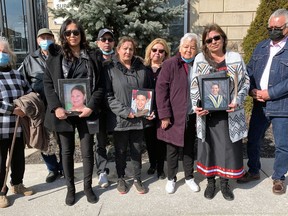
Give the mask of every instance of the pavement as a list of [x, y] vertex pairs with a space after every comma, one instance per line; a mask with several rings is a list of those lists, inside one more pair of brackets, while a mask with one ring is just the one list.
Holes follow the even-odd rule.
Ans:
[[[185, 183], [184, 179], [184, 175], [181, 162], [179, 162], [179, 172], [177, 175], [176, 192], [173, 194], [167, 194], [165, 190], [166, 180], [158, 180], [156, 175], [150, 176], [146, 173], [149, 166], [148, 161], [143, 161], [142, 176], [143, 183], [149, 190], [147, 194], [141, 195], [137, 193], [133, 186], [126, 195], [119, 194], [116, 188], [116, 183], [117, 177], [114, 163], [107, 163], [110, 170], [109, 178], [111, 185], [106, 189], [100, 188], [97, 184], [97, 177], [95, 172], [93, 180], [93, 190], [99, 197], [99, 201], [95, 204], [88, 203], [83, 192], [83, 182], [82, 163], [75, 163], [76, 204], [72, 206], [65, 206], [66, 189], [64, 177], [58, 178], [54, 183], [46, 183], [45, 179], [48, 173], [45, 164], [27, 164], [25, 174], [24, 181], [25, 187], [30, 187], [36, 192], [34, 195], [25, 197], [20, 195], [15, 195], [8, 191], [8, 196], [11, 206], [4, 209], [0, 209], [0, 216], [58, 216], [58, 215], [65, 216], [83, 216], [108, 216], [112, 215], [127, 216], [174, 216], [183, 215], [183, 216], [194, 215], [288, 215], [288, 194], [280, 195], [274, 195], [272, 192], [272, 181], [271, 177], [273, 170], [273, 159], [261, 158], [262, 167], [260, 180], [245, 184], [237, 184], [235, 180], [230, 181], [235, 197], [234, 201], [226, 201], [219, 190], [214, 199], [208, 200], [203, 196], [206, 185], [206, 179], [200, 174], [195, 171], [195, 181], [201, 186], [201, 191], [196, 193], [191, 191]], [[128, 161], [127, 170], [127, 175], [131, 175], [131, 165]], [[36, 150], [26, 149], [26, 156]], [[132, 186], [132, 178], [128, 181]], [[217, 184], [219, 187], [219, 179], [217, 179]]]

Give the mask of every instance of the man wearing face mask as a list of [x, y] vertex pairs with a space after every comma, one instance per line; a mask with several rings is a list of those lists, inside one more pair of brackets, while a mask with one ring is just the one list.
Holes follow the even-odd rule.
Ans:
[[[43, 77], [46, 67], [46, 60], [49, 54], [48, 49], [51, 44], [58, 47], [55, 43], [54, 35], [50, 29], [46, 28], [43, 28], [38, 31], [37, 36], [37, 43], [39, 47], [35, 52], [27, 56], [24, 60], [21, 66], [18, 70], [22, 71], [28, 81], [32, 87], [35, 92], [39, 93], [41, 98], [44, 102], [45, 105], [47, 105], [45, 94], [44, 95]], [[42, 157], [45, 162], [49, 172], [48, 176], [46, 178], [46, 182], [49, 183], [55, 181], [58, 176], [62, 173], [61, 148], [59, 154], [60, 161], [58, 162], [55, 152], [57, 148], [57, 141], [59, 142], [56, 136], [53, 132], [49, 132], [49, 137], [51, 138], [49, 143], [48, 152], [41, 152]]]
[[[108, 126], [106, 121], [107, 117], [107, 113], [109, 112], [107, 105], [108, 103], [104, 97], [101, 106], [101, 110], [99, 120], [99, 131], [97, 134], [97, 142], [95, 148], [95, 154], [96, 166], [98, 177], [98, 183], [100, 187], [105, 188], [109, 186], [109, 182], [107, 176], [109, 174], [109, 170], [106, 166], [108, 161], [107, 155], [106, 148], [108, 142], [107, 129], [109, 132], [109, 123]], [[109, 29], [105, 28], [99, 31], [96, 43], [99, 49], [96, 53], [96, 57], [99, 62], [102, 62], [102, 66], [108, 65], [112, 61], [111, 59], [114, 54], [114, 50], [115, 42], [113, 33]]]
[[259, 170], [261, 169], [260, 156], [260, 146], [265, 133], [271, 122], [275, 141], [276, 152], [275, 150], [274, 172], [272, 176], [273, 182], [272, 190], [274, 194], [284, 194], [286, 189], [285, 181], [285, 175], [288, 170], [288, 144], [287, 140], [288, 128], [288, 54], [288, 45], [287, 41], [288, 29], [288, 11], [285, 9], [278, 9], [270, 16], [267, 29], [269, 34], [270, 39], [265, 40], [259, 43], [255, 49], [249, 63], [246, 67], [250, 77], [250, 94], [253, 98], [253, 107], [248, 136], [247, 148], [248, 160], [248, 164], [249, 169], [242, 178], [237, 180], [238, 183], [244, 183], [260, 179], [260, 175]]

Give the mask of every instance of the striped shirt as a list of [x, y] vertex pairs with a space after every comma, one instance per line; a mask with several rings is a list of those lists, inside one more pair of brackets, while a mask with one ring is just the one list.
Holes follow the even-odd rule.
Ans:
[[[13, 136], [17, 116], [13, 114], [14, 107], [13, 100], [18, 98], [32, 91], [28, 82], [25, 80], [23, 75], [19, 71], [15, 70], [12, 70], [7, 72], [3, 71], [0, 71], [0, 140], [5, 139], [11, 139]], [[17, 137], [19, 137], [21, 132], [21, 126], [17, 130]]]

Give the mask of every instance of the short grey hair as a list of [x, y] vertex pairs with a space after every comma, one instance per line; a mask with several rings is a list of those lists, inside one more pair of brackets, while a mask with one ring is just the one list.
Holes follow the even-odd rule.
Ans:
[[199, 48], [199, 44], [200, 44], [198, 35], [197, 35], [194, 33], [187, 33], [180, 39], [180, 43], [179, 47], [181, 47], [184, 43], [186, 41], [194, 41], [192, 40], [196, 41], [197, 49], [198, 52]]
[[268, 21], [268, 26], [270, 22], [270, 21], [273, 17], [277, 17], [284, 16], [285, 18], [285, 23], [287, 27], [288, 21], [288, 10], [284, 9], [284, 8], [280, 9], [279, 9], [273, 12]]

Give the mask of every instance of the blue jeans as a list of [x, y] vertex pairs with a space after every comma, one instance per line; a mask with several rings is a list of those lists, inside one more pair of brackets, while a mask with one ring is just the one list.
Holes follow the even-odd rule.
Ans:
[[260, 147], [263, 141], [264, 136], [266, 131], [270, 124], [270, 120], [265, 115], [265, 103], [258, 102], [254, 101], [254, 103], [251, 117], [249, 125], [247, 148], [248, 162], [247, 164], [249, 168], [248, 172], [252, 173], [253, 174], [258, 174], [260, 169], [261, 169], [260, 154]]
[[62, 172], [63, 168], [62, 167], [62, 159], [61, 161], [62, 155], [61, 157], [61, 152], [60, 150], [59, 155], [60, 160], [58, 163], [57, 156], [55, 154], [51, 155], [46, 155], [41, 152], [42, 157], [46, 165], [48, 170], [50, 171], [48, 172]]
[[287, 139], [288, 129], [288, 117], [271, 117], [271, 119], [276, 149], [275, 154], [274, 168], [274, 172], [272, 176], [272, 179], [279, 180], [285, 180], [285, 176], [284, 176], [288, 170], [288, 143]]

